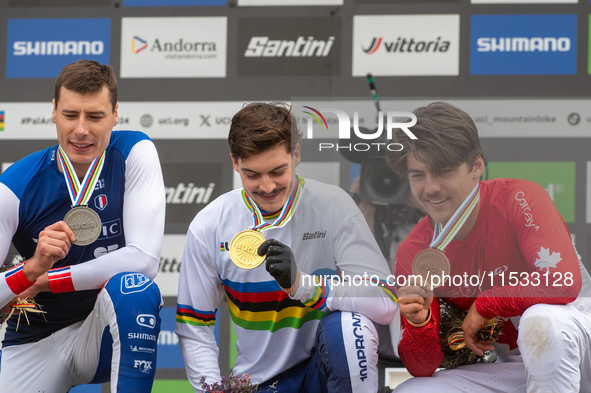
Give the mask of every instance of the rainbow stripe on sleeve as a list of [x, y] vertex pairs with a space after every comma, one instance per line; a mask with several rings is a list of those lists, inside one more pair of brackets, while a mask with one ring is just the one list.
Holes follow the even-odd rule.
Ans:
[[304, 303], [305, 305], [318, 310], [323, 310], [326, 305], [326, 298], [328, 297], [330, 290], [328, 286], [326, 286], [326, 281], [321, 279], [319, 276], [312, 276], [315, 281], [315, 290], [313, 294], [312, 298], [305, 302]]
[[198, 310], [188, 305], [182, 304], [177, 304], [176, 322], [189, 324], [195, 326], [215, 326], [216, 317], [215, 315], [216, 311], [206, 311]]
[[244, 283], [234, 282], [226, 279], [222, 280], [226, 294], [231, 317], [234, 323], [244, 329], [251, 330], [265, 330], [273, 332], [283, 328], [291, 328], [298, 329], [309, 321], [322, 319], [325, 313], [315, 308], [303, 304], [299, 301], [291, 299], [279, 286], [275, 280], [255, 283]]

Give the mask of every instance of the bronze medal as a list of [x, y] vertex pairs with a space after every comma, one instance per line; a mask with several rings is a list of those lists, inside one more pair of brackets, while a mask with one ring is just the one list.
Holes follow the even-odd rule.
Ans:
[[265, 259], [265, 255], [259, 256], [257, 252], [259, 247], [265, 240], [264, 236], [260, 232], [252, 230], [245, 230], [236, 235], [231, 242], [230, 247], [230, 256], [233, 262], [240, 268], [249, 270], [260, 266]]
[[[450, 272], [450, 265], [449, 261], [443, 252], [439, 250], [431, 248], [429, 248], [419, 252], [415, 257], [412, 264], [412, 269], [413, 275], [423, 277], [424, 286], [431, 285], [432, 283], [438, 285], [433, 285], [433, 289], [440, 287], [444, 284], [442, 275], [444, 276], [448, 276]], [[435, 279], [433, 282], [431, 276], [438, 276], [439, 280]]]
[[95, 211], [85, 206], [76, 206], [68, 212], [64, 218], [64, 222], [68, 225], [75, 235], [77, 239], [71, 243], [76, 245], [83, 246], [93, 243], [99, 236], [102, 228], [101, 219]]

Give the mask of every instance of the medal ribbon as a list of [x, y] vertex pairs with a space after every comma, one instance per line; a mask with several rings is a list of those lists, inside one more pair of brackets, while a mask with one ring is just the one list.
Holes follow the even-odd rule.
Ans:
[[87, 204], [94, 190], [97, 181], [104, 165], [105, 151], [98, 157], [93, 160], [81, 184], [69, 159], [61, 147], [60, 145], [58, 148], [58, 159], [63, 169], [64, 176], [69, 194], [73, 204], [73, 207]]
[[254, 225], [249, 229], [256, 231], [262, 232], [269, 229], [276, 228], [280, 228], [286, 225], [290, 220], [299, 200], [304, 182], [300, 177], [296, 175], [296, 184], [290, 195], [290, 196], [278, 217], [272, 224], [265, 222], [261, 213], [257, 206], [246, 193], [244, 189], [242, 191], [242, 196], [243, 200], [249, 209], [253, 214], [253, 221]]
[[478, 182], [473, 190], [459, 207], [444, 227], [443, 227], [441, 223], [436, 222], [434, 228], [433, 238], [429, 247], [443, 251], [461, 228], [473, 210], [480, 198], [479, 182]]

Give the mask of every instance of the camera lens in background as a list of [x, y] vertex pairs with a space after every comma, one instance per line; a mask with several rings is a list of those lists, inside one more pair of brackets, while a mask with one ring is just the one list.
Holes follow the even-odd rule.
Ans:
[[384, 156], [375, 156], [364, 159], [361, 165], [360, 178], [360, 195], [361, 199], [369, 201], [375, 204], [388, 205], [393, 205], [398, 204], [402, 205], [406, 203], [408, 199], [410, 191], [410, 187], [408, 181], [395, 174], [388, 166]]
[[372, 187], [378, 195], [386, 198], [393, 195], [397, 192], [401, 185], [401, 179], [386, 166], [382, 166], [376, 168], [373, 173], [369, 173], [370, 178], [369, 182], [371, 183]]

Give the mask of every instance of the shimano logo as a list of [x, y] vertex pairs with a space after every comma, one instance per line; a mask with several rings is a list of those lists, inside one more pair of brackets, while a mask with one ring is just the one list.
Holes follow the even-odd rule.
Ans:
[[568, 52], [571, 48], [571, 40], [567, 37], [533, 37], [529, 38], [525, 37], [507, 37], [503, 38], [489, 37], [481, 37], [477, 39], [477, 51], [480, 52], [562, 52]]
[[357, 357], [359, 369], [359, 380], [364, 381], [367, 377], [368, 370], [367, 369], [367, 358], [365, 354], [365, 351], [363, 331], [361, 325], [361, 319], [359, 314], [352, 312], [353, 324], [353, 335], [356, 337], [355, 342], [355, 347], [357, 350]]
[[194, 203], [199, 204], [204, 204], [208, 203], [213, 191], [215, 187], [215, 183], [210, 183], [207, 188], [203, 187], [198, 187], [191, 183], [187, 185], [184, 183], [180, 183], [175, 187], [166, 187], [165, 190], [167, 204], [190, 204]]
[[326, 234], [326, 231], [323, 232], [317, 231], [313, 233], [304, 233], [302, 240], [307, 240], [319, 238], [325, 238]]
[[307, 37], [299, 36], [295, 41], [291, 40], [271, 40], [267, 37], [260, 36], [258, 37], [252, 37], [244, 54], [245, 57], [324, 57], [328, 56], [333, 44], [335, 37], [331, 35], [326, 41], [322, 40], [316, 40], [311, 36]]
[[136, 360], [134, 362], [134, 368], [138, 368], [141, 372], [146, 373], [150, 373], [150, 372], [152, 368], [152, 361]]
[[155, 327], [156, 323], [156, 319], [153, 315], [149, 314], [141, 314], [137, 316], [136, 321], [138, 325], [146, 327], [153, 329]]
[[43, 55], [102, 55], [104, 51], [104, 43], [101, 41], [50, 41], [16, 41], [13, 45], [13, 55], [18, 56]]
[[133, 340], [131, 339], [136, 339], [152, 341], [157, 342], [158, 338], [155, 335], [143, 333], [128, 333], [128, 339]]

